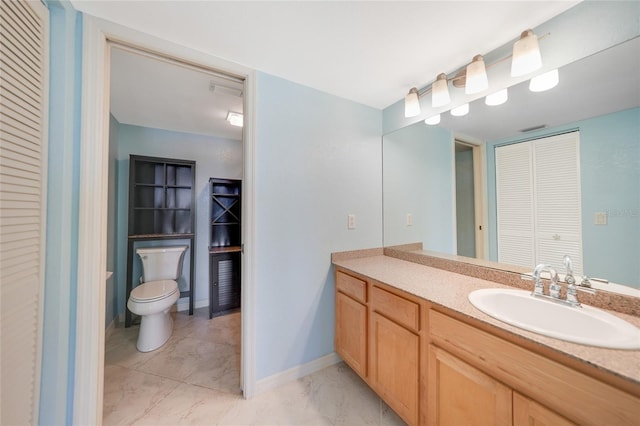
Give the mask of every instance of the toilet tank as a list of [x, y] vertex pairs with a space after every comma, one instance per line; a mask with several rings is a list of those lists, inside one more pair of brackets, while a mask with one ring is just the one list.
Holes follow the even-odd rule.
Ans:
[[188, 246], [167, 246], [165, 247], [159, 247], [137, 248], [136, 252], [141, 258], [143, 270], [142, 278], [143, 282], [163, 280], [175, 280], [181, 275], [182, 265], [182, 258]]

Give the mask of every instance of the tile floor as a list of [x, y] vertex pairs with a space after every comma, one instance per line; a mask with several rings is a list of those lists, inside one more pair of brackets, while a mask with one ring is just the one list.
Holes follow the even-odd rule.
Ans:
[[138, 327], [116, 329], [106, 342], [104, 404], [104, 425], [386, 425], [404, 425], [401, 419], [345, 364], [340, 363], [247, 400], [242, 398], [239, 383], [240, 345], [240, 314], [236, 313], [209, 320], [206, 309], [199, 309], [192, 317], [182, 313], [174, 313], [174, 331], [171, 338], [161, 349], [148, 353], [140, 353], [135, 349]]

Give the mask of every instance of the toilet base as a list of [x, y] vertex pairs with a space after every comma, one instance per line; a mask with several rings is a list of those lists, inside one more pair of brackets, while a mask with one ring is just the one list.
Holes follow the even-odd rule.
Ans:
[[140, 328], [136, 347], [141, 352], [149, 352], [157, 349], [164, 345], [172, 334], [173, 325], [173, 321], [169, 313], [169, 309], [167, 309], [162, 312], [156, 314], [144, 315], [141, 318]]

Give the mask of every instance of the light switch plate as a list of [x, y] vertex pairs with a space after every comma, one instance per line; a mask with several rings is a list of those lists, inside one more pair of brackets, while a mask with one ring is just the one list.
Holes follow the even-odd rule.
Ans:
[[412, 226], [413, 224], [412, 214], [411, 213], [407, 213], [406, 218], [406, 226]]

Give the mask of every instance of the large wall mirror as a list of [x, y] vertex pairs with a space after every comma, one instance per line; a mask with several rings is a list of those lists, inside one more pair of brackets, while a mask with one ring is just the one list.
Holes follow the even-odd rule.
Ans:
[[[445, 112], [439, 125], [430, 127], [422, 121], [383, 136], [383, 182], [384, 246], [394, 246], [420, 242], [427, 251], [467, 257], [471, 263], [473, 257], [501, 269], [511, 269], [509, 265], [498, 264], [498, 249], [495, 152], [498, 147], [579, 131], [578, 163], [580, 196], [561, 207], [580, 210], [582, 247], [581, 272], [586, 275], [606, 279], [629, 288], [640, 289], [640, 38], [635, 38], [559, 69], [560, 83], [550, 91], [537, 93], [528, 90], [528, 81], [509, 88], [509, 100], [501, 106], [486, 106], [483, 98], [471, 103], [469, 115], [455, 118]], [[544, 261], [562, 269], [562, 258]], [[525, 265], [514, 265], [512, 270], [520, 272]]]

